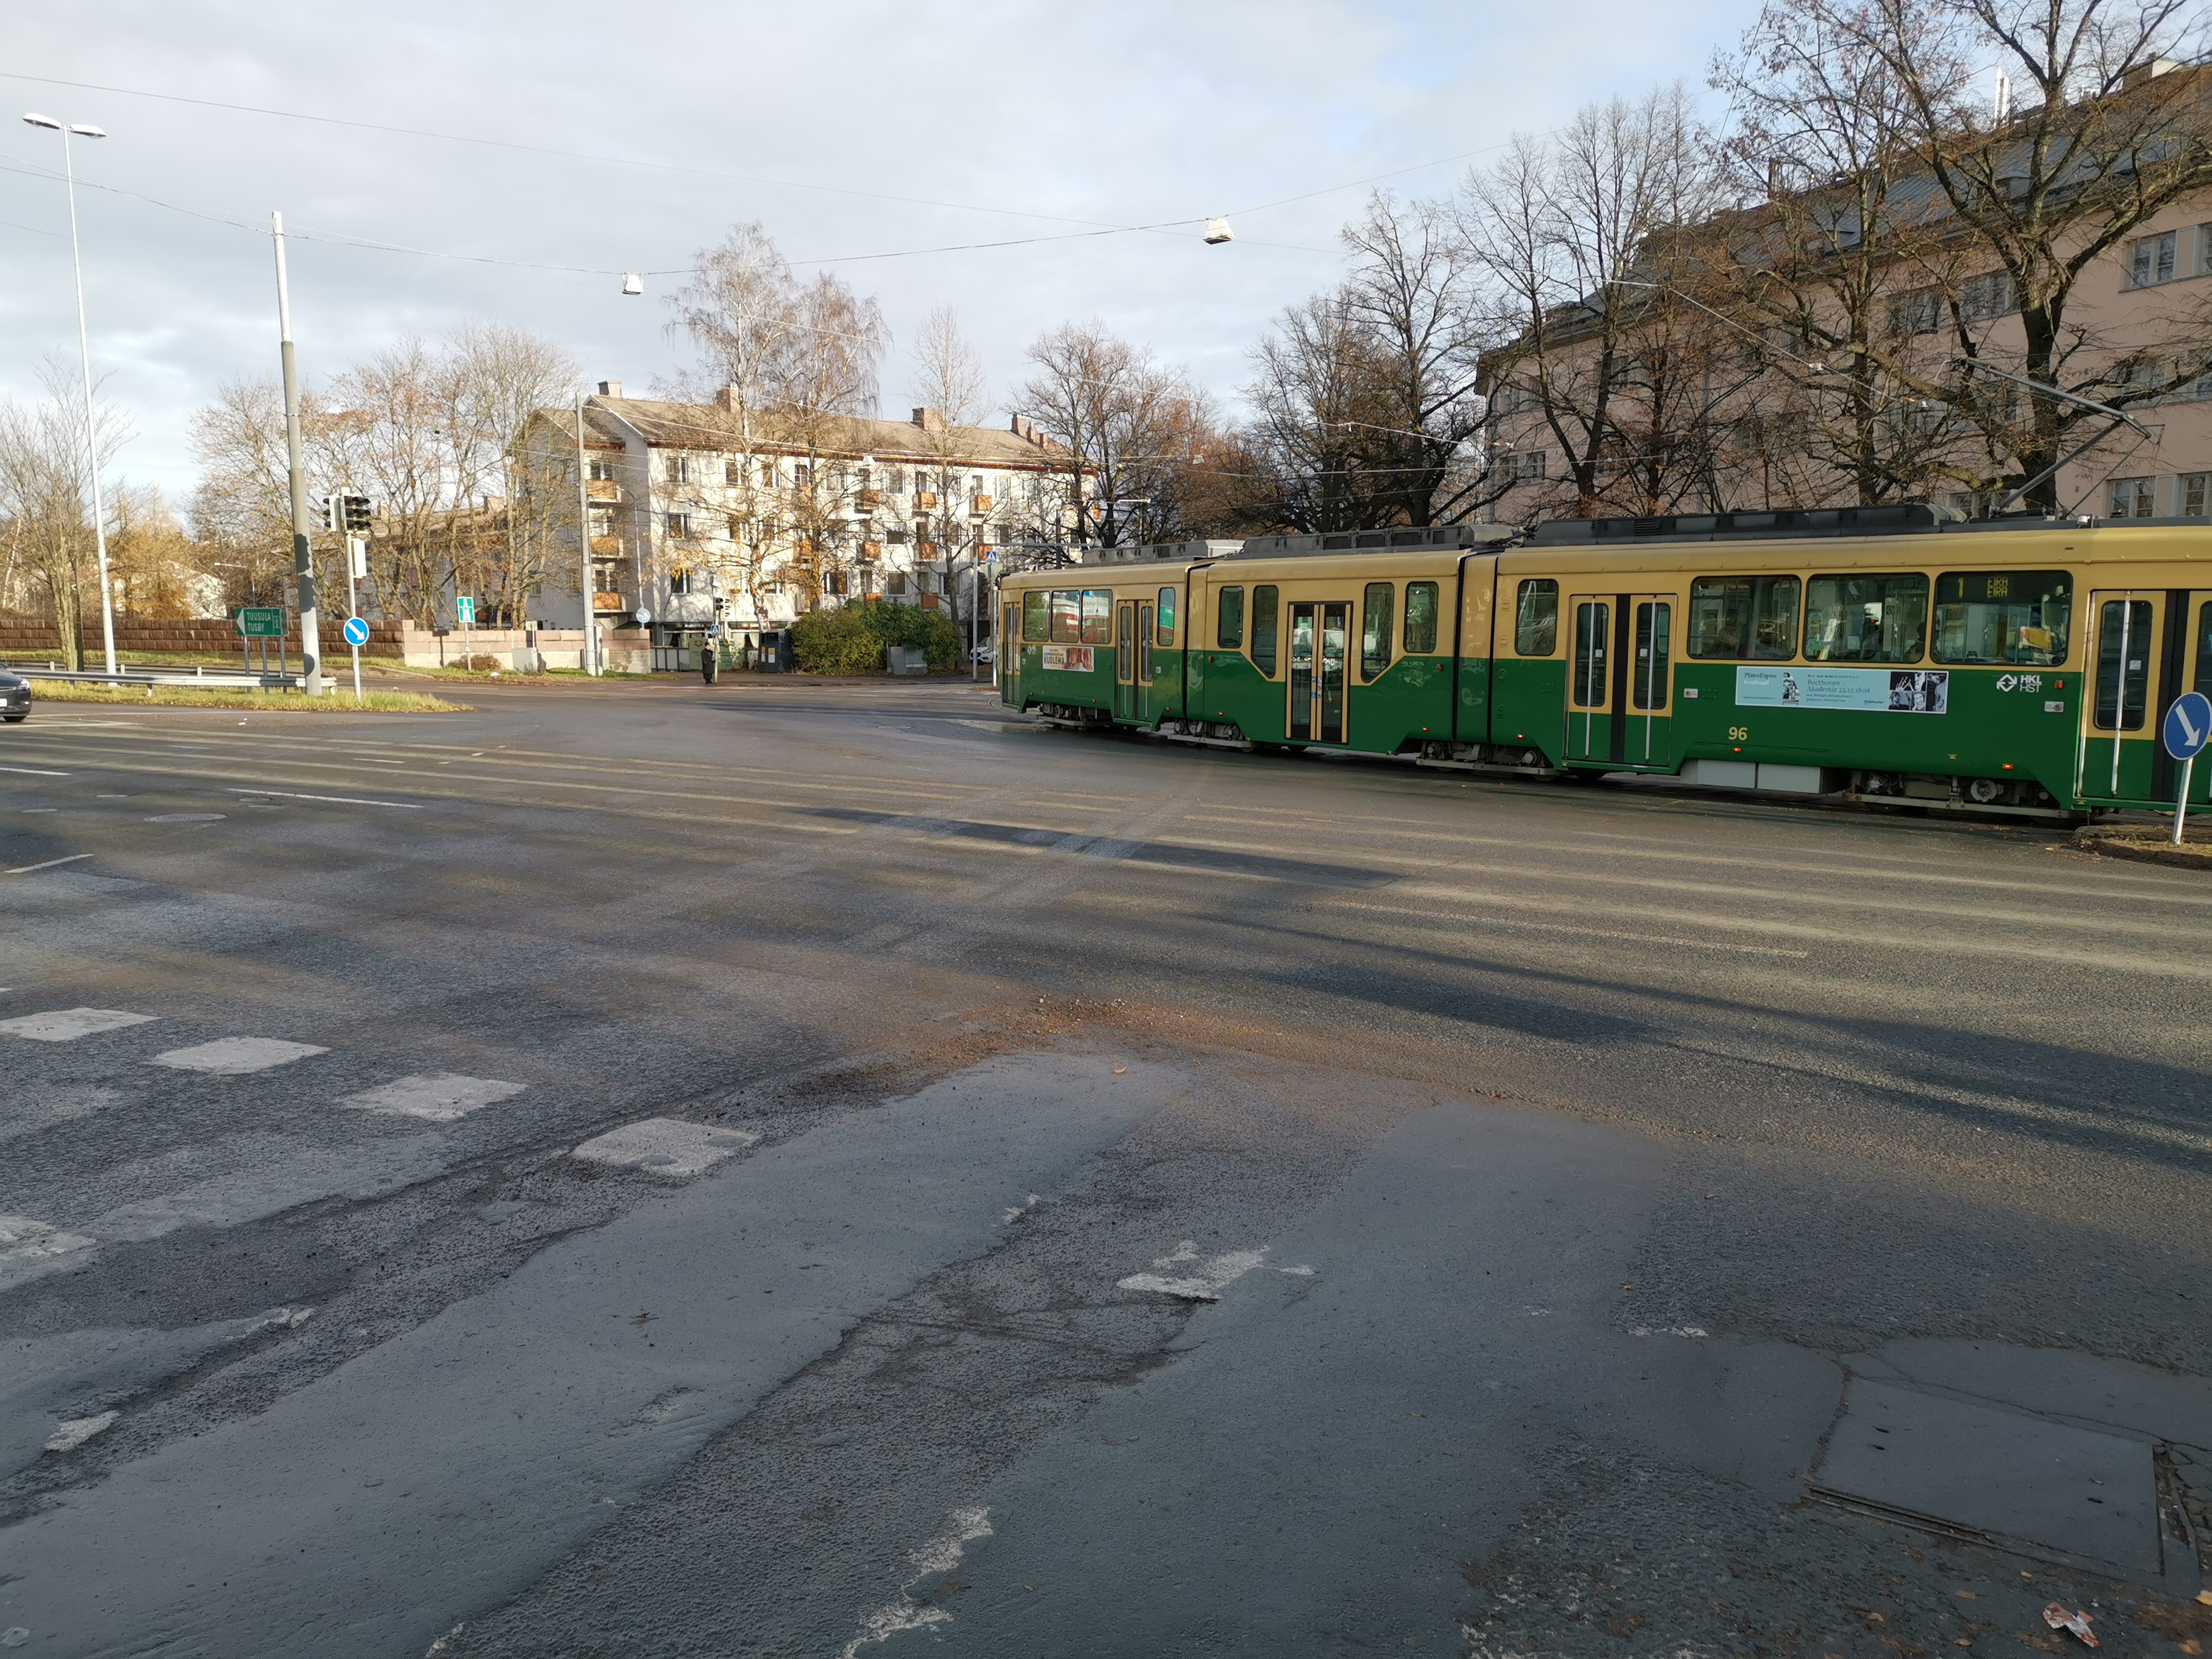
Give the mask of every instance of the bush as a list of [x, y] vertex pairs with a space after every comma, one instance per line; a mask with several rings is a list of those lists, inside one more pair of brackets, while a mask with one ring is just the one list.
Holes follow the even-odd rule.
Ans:
[[890, 646], [921, 648], [932, 668], [948, 669], [957, 665], [963, 644], [958, 628], [943, 612], [884, 601], [872, 601], [809, 612], [793, 623], [793, 653], [799, 670], [821, 674], [858, 674], [884, 672]]

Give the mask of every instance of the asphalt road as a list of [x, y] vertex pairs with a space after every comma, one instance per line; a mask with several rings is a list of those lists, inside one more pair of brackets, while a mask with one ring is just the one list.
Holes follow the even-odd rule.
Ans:
[[462, 716], [293, 716], [48, 707], [0, 738], [0, 1644], [40, 1655], [571, 1655], [1829, 1654], [2060, 1651], [2041, 1610], [2057, 1598], [2122, 1652], [2202, 1653], [2212, 1528], [2210, 887], [2194, 872], [2093, 859], [2045, 830], [1836, 811], [1664, 790], [1488, 781], [1395, 763], [1225, 753], [1033, 728], [963, 684], [736, 680], [471, 690]]

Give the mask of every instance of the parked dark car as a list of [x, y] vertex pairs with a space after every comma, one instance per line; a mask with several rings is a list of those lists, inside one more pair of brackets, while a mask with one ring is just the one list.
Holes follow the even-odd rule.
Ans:
[[33, 697], [30, 681], [0, 668], [0, 719], [9, 723], [18, 723], [27, 719], [30, 711]]

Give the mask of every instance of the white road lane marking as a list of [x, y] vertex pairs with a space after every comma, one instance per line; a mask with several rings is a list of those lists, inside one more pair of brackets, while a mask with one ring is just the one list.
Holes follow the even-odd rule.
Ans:
[[50, 1012], [0, 1021], [0, 1034], [49, 1042], [71, 1041], [88, 1035], [151, 1021], [155, 1017], [122, 1011], [80, 1007]]
[[841, 1651], [839, 1659], [855, 1659], [862, 1647], [887, 1641], [894, 1634], [953, 1622], [952, 1615], [939, 1607], [919, 1605], [911, 1595], [912, 1588], [925, 1577], [948, 1572], [960, 1563], [968, 1543], [994, 1535], [986, 1507], [957, 1509], [949, 1515], [952, 1529], [913, 1553], [909, 1559], [918, 1571], [902, 1586], [898, 1599], [866, 1619], [860, 1632]]
[[221, 1038], [204, 1044], [168, 1051], [153, 1057], [152, 1063], [179, 1069], [238, 1076], [264, 1070], [328, 1051], [325, 1048], [287, 1041], [252, 1036]]
[[750, 1131], [720, 1128], [667, 1118], [653, 1118], [625, 1125], [575, 1146], [572, 1156], [588, 1161], [632, 1169], [665, 1178], [684, 1178], [702, 1173], [711, 1165], [755, 1144], [760, 1137]]
[[336, 797], [232, 786], [228, 787], [230, 793], [338, 804], [365, 805], [422, 811], [422, 803], [403, 803], [355, 798]]
[[94, 854], [88, 853], [63, 857], [26, 866], [21, 866], [9, 869], [3, 872], [9, 875], [29, 873], [94, 857]]
[[22, 767], [0, 766], [0, 771], [31, 775], [59, 776], [73, 775], [71, 772], [41, 769], [33, 769]]
[[113, 1424], [120, 1417], [118, 1411], [111, 1410], [88, 1418], [62, 1420], [55, 1431], [44, 1443], [46, 1451], [52, 1452], [67, 1452], [74, 1449]]
[[387, 1115], [410, 1116], [439, 1122], [456, 1121], [468, 1113], [507, 1099], [522, 1091], [525, 1085], [447, 1073], [408, 1076], [339, 1100], [338, 1105]]
[[62, 1231], [29, 1218], [0, 1215], [0, 1286], [35, 1275], [67, 1254], [94, 1246], [96, 1239]]
[[1195, 1242], [1185, 1240], [1168, 1255], [1153, 1261], [1155, 1269], [1185, 1269], [1171, 1277], [1159, 1273], [1137, 1273], [1117, 1281], [1117, 1288], [1158, 1292], [1186, 1300], [1217, 1302], [1223, 1288], [1261, 1265], [1267, 1249], [1224, 1253], [1200, 1263]]
[[1678, 936], [1656, 935], [1522, 920], [1466, 915], [1441, 911], [1418, 911], [1407, 908], [1339, 903], [1330, 908], [1413, 917], [1435, 922], [1465, 921], [1514, 930], [1571, 934], [1628, 942], [1652, 943], [1738, 953], [1796, 958], [1806, 958], [1811, 953], [1805, 950], [1749, 945]]
[[216, 813], [173, 813], [150, 817], [144, 821], [151, 823], [202, 823], [221, 821], [227, 817], [227, 814]]

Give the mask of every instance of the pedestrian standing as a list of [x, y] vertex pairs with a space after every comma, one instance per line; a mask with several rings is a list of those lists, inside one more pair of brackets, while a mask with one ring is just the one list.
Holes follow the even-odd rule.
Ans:
[[703, 683], [710, 687], [717, 683], [720, 642], [722, 631], [720, 623], [714, 623], [708, 628], [702, 640], [700, 655], [700, 665]]

